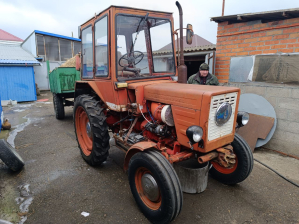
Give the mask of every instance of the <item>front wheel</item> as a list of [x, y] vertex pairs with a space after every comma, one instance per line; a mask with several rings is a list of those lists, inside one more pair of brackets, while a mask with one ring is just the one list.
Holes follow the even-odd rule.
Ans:
[[234, 140], [232, 143], [233, 150], [236, 156], [236, 161], [235, 165], [231, 168], [226, 168], [220, 165], [216, 162], [212, 162], [213, 167], [210, 170], [210, 175], [215, 179], [222, 183], [229, 185], [231, 185], [239, 183], [245, 180], [250, 174], [253, 168], [253, 157], [252, 152], [246, 141], [239, 135], [236, 132]]
[[173, 168], [163, 155], [155, 151], [149, 151], [145, 152], [139, 152], [132, 157], [129, 164], [129, 171], [128, 169], [130, 187], [136, 202], [140, 209], [149, 221], [153, 223], [168, 223], [177, 217], [181, 210], [183, 201], [181, 187], [178, 177]]

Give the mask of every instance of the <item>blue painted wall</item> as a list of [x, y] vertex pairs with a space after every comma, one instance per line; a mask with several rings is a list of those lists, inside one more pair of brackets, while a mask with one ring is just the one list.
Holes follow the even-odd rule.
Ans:
[[0, 66], [0, 93], [2, 100], [15, 100], [19, 102], [28, 101], [33, 101], [37, 100], [36, 93], [35, 84], [34, 71], [32, 66], [28, 67], [20, 66], [19, 67], [15, 66]]
[[1, 103], [1, 93], [0, 96], [0, 133], [1, 131], [3, 119], [3, 115]]

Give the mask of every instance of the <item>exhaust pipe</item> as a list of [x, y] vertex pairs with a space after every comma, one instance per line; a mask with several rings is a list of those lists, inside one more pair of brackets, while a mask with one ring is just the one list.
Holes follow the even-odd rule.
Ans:
[[182, 8], [179, 2], [177, 1], [176, 0], [176, 4], [177, 6], [179, 11], [180, 27], [180, 62], [180, 66], [178, 68], [178, 83], [187, 83], [187, 68], [185, 64], [184, 63], [183, 43], [183, 15]]

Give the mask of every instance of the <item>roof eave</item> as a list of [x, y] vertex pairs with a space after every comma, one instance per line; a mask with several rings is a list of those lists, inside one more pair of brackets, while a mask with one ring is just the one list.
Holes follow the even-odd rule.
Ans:
[[294, 8], [292, 9], [287, 9], [279, 10], [267, 11], [255, 13], [248, 13], [231, 15], [215, 17], [211, 17], [210, 20], [215, 22], [218, 23], [227, 21], [236, 23], [240, 22], [258, 20], [269, 19], [273, 20], [282, 19], [299, 18], [299, 8]]

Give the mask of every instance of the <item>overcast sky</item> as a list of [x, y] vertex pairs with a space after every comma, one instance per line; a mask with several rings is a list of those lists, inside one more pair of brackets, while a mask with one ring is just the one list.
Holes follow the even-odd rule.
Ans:
[[[0, 0], [0, 28], [20, 38], [25, 39], [35, 30], [39, 30], [43, 31], [67, 36], [71, 36], [73, 31], [74, 37], [78, 37], [78, 26], [91, 18], [94, 14], [99, 12], [111, 5], [115, 5], [164, 11], [173, 12], [175, 29], [179, 27], [179, 17], [177, 8], [174, 0], [152, 0], [146, 1], [138, 0], [128, 0], [124, 1], [118, 0], [86, 0], [82, 1], [76, 0], [71, 1], [63, 0], [41, 1], [43, 0]], [[216, 23], [210, 21], [210, 17], [214, 17], [221, 16], [222, 8], [222, 0], [180, 0], [182, 6], [184, 17], [183, 16], [184, 27], [187, 23], [191, 23], [196, 34], [204, 38], [213, 43], [216, 43], [217, 27]], [[226, 0], [225, 11], [225, 15], [229, 15], [267, 11], [294, 8], [298, 7], [298, 0]]]

